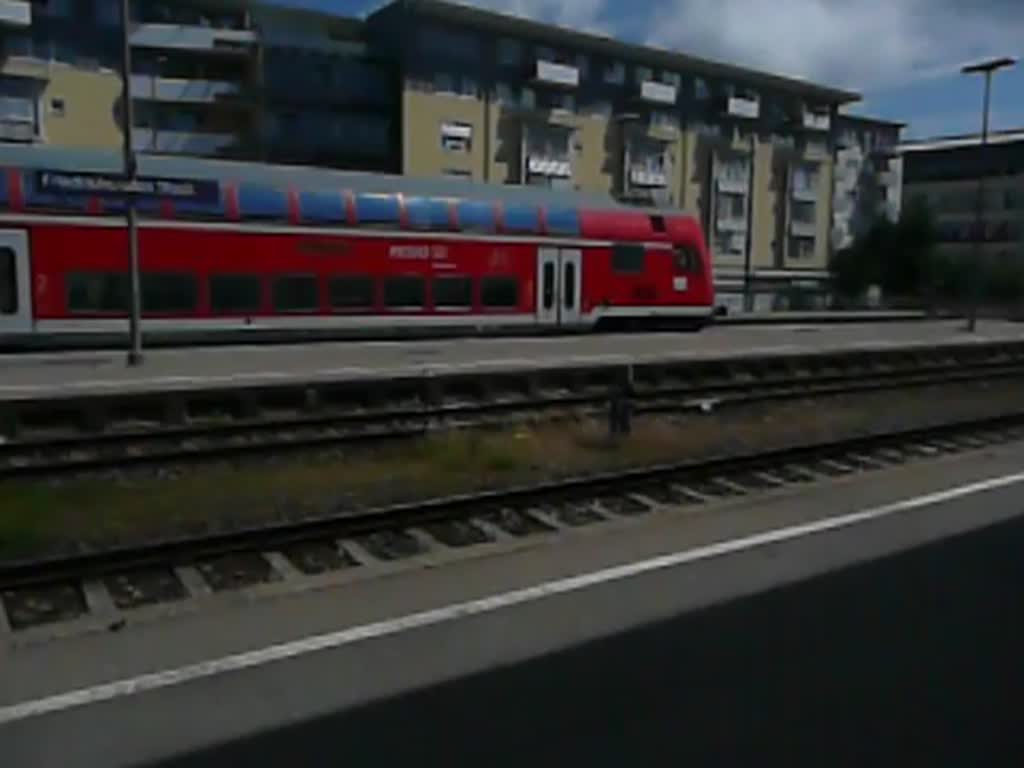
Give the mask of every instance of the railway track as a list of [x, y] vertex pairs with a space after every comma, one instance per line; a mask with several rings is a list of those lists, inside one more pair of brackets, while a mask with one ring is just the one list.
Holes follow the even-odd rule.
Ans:
[[106, 629], [117, 629], [134, 610], [233, 589], [245, 588], [295, 578], [317, 578], [336, 571], [416, 556], [435, 548], [476, 546], [504, 538], [543, 535], [561, 529], [597, 524], [610, 519], [654, 514], [735, 497], [747, 497], [792, 485], [827, 481], [837, 477], [1024, 439], [1024, 412], [997, 417], [774, 450], [604, 474], [569, 478], [554, 482], [372, 509], [325, 518], [51, 560], [0, 564], [0, 590], [6, 623], [14, 633], [59, 625], [94, 625], [97, 620], [110, 622]]
[[722, 408], [751, 403], [890, 389], [904, 389], [980, 379], [991, 380], [1024, 377], [1024, 347], [1002, 345], [961, 350], [916, 350], [885, 355], [799, 356], [743, 361], [695, 363], [680, 368], [616, 370], [566, 377], [552, 382], [489, 390], [466, 381], [442, 393], [420, 382], [395, 389], [395, 399], [377, 404], [351, 401], [311, 412], [302, 410], [284, 414], [264, 410], [251, 398], [212, 406], [193, 423], [169, 425], [129, 419], [105, 430], [85, 428], [53, 435], [51, 429], [29, 430], [0, 443], [0, 480], [49, 477], [310, 451], [364, 442], [413, 438], [435, 431], [472, 426], [504, 425], [540, 417], [550, 419], [601, 413], [628, 375], [632, 380], [629, 396], [637, 413], [679, 412], [691, 408]]

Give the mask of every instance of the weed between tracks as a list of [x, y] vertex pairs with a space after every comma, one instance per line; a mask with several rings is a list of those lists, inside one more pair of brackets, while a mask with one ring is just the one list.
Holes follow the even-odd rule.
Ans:
[[912, 394], [883, 392], [743, 407], [719, 413], [637, 417], [630, 439], [610, 442], [602, 421], [550, 422], [512, 429], [449, 432], [406, 444], [200, 467], [168, 468], [154, 473], [128, 473], [55, 482], [0, 483], [0, 560], [95, 549], [174, 536], [198, 535], [285, 520], [296, 520], [389, 503], [560, 478], [568, 475], [788, 446], [886, 430], [907, 429], [955, 420], [995, 415], [1024, 407], [1024, 394], [1016, 382], [978, 383], [915, 390]]

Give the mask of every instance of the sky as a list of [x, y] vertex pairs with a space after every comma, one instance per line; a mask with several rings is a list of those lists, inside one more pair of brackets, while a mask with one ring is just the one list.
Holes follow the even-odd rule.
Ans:
[[[993, 55], [1024, 57], [1024, 0], [751, 0], [461, 0], [469, 4], [675, 50], [856, 91], [864, 95], [863, 101], [848, 111], [908, 123], [905, 138], [917, 138], [979, 131], [983, 87], [980, 77], [959, 75], [960, 65]], [[1024, 62], [996, 75], [993, 86], [992, 129], [1024, 128]], [[270, 0], [281, 4], [325, 10], [343, 15], [362, 15], [380, 6], [384, 0]]]

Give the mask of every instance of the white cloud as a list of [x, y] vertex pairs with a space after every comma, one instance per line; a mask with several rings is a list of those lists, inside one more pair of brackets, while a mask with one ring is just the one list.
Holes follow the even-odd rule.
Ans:
[[1024, 3], [1018, 0], [980, 0], [969, 5], [953, 0], [716, 0], [474, 0], [476, 5], [580, 29], [599, 30], [621, 35], [625, 29], [641, 41], [693, 54], [856, 89], [877, 89], [950, 73], [962, 62], [981, 55], [1024, 52]]

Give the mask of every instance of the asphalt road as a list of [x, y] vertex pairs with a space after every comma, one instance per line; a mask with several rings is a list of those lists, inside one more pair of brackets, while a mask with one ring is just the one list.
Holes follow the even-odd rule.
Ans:
[[756, 354], [790, 354], [808, 351], [866, 349], [1024, 339], [1024, 325], [999, 321], [982, 321], [976, 334], [966, 334], [962, 321], [918, 321], [840, 325], [787, 325], [711, 327], [698, 334], [678, 333], [596, 334], [572, 336], [415, 341], [325, 342], [300, 345], [262, 345], [148, 350], [144, 366], [128, 369], [122, 351], [41, 353], [0, 357], [0, 398], [63, 394], [74, 395], [128, 391], [188, 389], [206, 386], [230, 386], [271, 384], [297, 380], [371, 378], [385, 376], [421, 375], [425, 372], [482, 372], [490, 370], [517, 370], [551, 366], [639, 362], [650, 360], [715, 358]]

